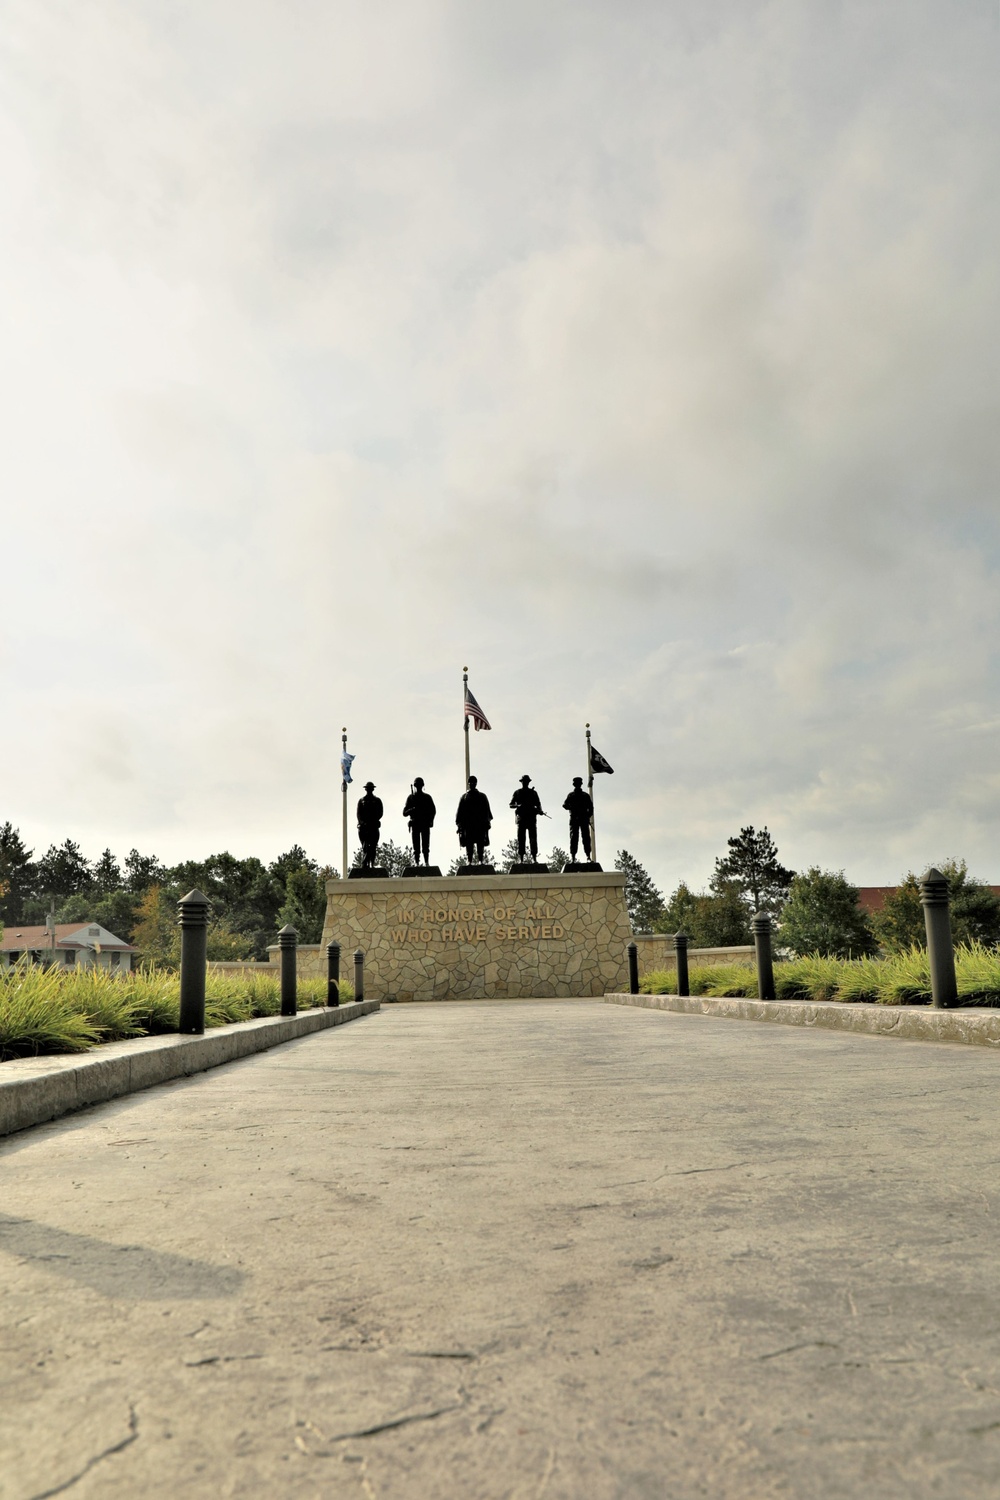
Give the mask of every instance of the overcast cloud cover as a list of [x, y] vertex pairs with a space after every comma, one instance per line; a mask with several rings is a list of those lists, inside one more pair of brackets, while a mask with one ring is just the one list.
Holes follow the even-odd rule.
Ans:
[[702, 880], [741, 823], [768, 824], [787, 864], [843, 867], [858, 883], [881, 883], [953, 853], [1000, 883], [1000, 581], [998, 369], [1000, 29], [996, 0], [325, 0], [6, 0], [0, 68], [0, 502], [2, 509], [0, 808], [38, 848], [71, 834], [94, 856], [107, 844], [181, 858], [221, 849], [272, 857], [295, 841], [339, 864], [339, 732], [347, 723], [359, 781], [376, 781], [396, 840], [409, 780], [422, 773], [443, 811], [434, 851], [442, 864], [458, 853], [449, 826], [462, 779], [461, 667], [495, 727], [473, 738], [474, 766], [497, 811], [527, 770], [565, 842], [560, 802], [583, 765], [584, 720], [617, 774], [598, 780], [600, 855], [626, 845], [665, 887]]

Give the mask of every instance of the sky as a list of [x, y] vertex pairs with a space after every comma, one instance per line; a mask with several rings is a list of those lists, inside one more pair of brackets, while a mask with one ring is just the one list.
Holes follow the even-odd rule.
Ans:
[[7, 0], [0, 49], [0, 809], [37, 851], [72, 836], [90, 856], [137, 847], [172, 862], [222, 850], [270, 859], [297, 841], [322, 862], [340, 863], [340, 733], [346, 724], [357, 786], [371, 778], [387, 806], [383, 834], [403, 843], [402, 802], [419, 773], [440, 807], [432, 855], [447, 866], [463, 778], [462, 667], [494, 728], [471, 736], [473, 768], [494, 805], [494, 846], [514, 832], [508, 799], [527, 772], [551, 815], [541, 841], [567, 843], [562, 801], [584, 764], [584, 723], [616, 772], [596, 782], [598, 854], [606, 867], [626, 847], [665, 890], [703, 883], [741, 825], [768, 826], [786, 866], [842, 869], [858, 884], [887, 883], [953, 855], [1000, 884], [1000, 256], [1000, 6], [987, 0], [350, 0]]

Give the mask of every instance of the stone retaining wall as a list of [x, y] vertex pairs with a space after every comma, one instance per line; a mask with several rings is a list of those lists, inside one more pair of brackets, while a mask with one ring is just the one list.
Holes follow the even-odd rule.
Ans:
[[[672, 935], [666, 934], [636, 934], [632, 940], [636, 942], [640, 975], [655, 971], [676, 967], [676, 954]], [[753, 961], [755, 950], [752, 944], [745, 946], [736, 946], [697, 948], [688, 948], [689, 966]]]
[[[327, 973], [325, 947], [319, 944], [298, 944], [297, 951], [296, 971], [299, 978], [326, 978]], [[268, 966], [260, 966], [264, 971], [280, 975], [280, 948], [277, 944], [268, 946], [269, 961]], [[352, 972], [348, 972], [348, 966], [352, 960], [350, 954], [341, 953], [341, 978], [352, 979]]]

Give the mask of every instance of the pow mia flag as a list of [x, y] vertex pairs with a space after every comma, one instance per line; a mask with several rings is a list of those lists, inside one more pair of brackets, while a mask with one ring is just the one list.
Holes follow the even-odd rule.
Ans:
[[592, 775], [600, 773], [615, 774], [609, 763], [597, 749], [591, 745], [590, 750], [590, 771]]

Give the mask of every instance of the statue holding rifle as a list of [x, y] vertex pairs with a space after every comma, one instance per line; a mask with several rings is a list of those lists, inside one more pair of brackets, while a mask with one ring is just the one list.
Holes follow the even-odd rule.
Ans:
[[436, 809], [433, 799], [424, 790], [424, 780], [418, 776], [412, 784], [410, 796], [406, 800], [403, 810], [404, 817], [408, 819], [411, 834], [415, 867], [419, 866], [422, 850], [424, 866], [429, 866], [429, 847], [430, 831], [436, 815]]
[[525, 861], [526, 845], [530, 848], [531, 864], [538, 864], [537, 822], [538, 816], [546, 816], [543, 811], [537, 791], [530, 785], [531, 777], [525, 774], [521, 779], [521, 785], [514, 793], [509, 806], [515, 811], [517, 831], [518, 860], [522, 865]]

